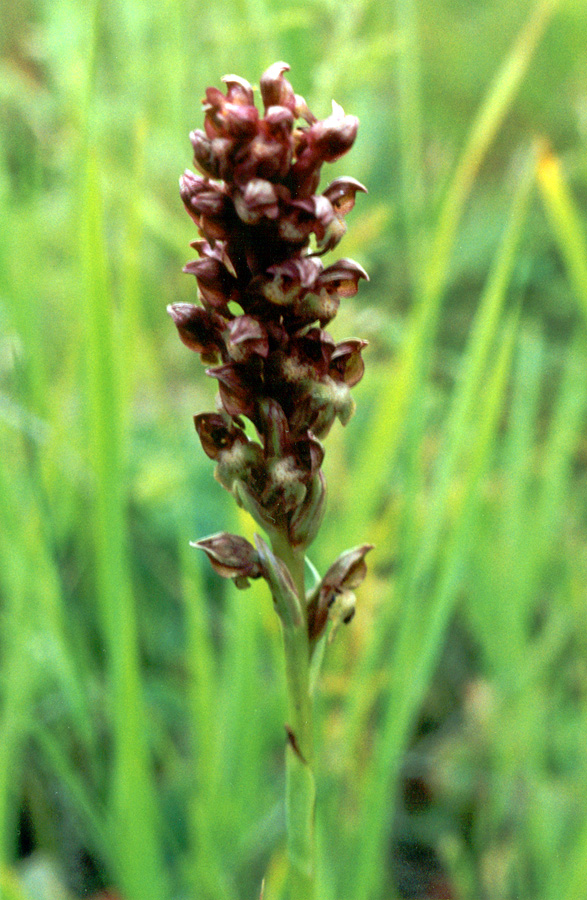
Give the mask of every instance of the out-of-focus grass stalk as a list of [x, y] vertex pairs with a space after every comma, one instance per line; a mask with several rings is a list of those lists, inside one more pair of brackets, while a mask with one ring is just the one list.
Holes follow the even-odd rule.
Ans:
[[536, 171], [536, 156], [532, 153], [519, 177], [505, 231], [486, 285], [483, 291], [466, 350], [444, 430], [442, 450], [439, 454], [434, 477], [434, 489], [426, 524], [420, 543], [421, 552], [415, 564], [415, 570], [411, 577], [416, 581], [428, 568], [437, 552], [442, 529], [450, 514], [449, 494], [468, 441], [468, 422], [478, 401], [490, 355], [495, 349], [496, 339], [515, 266], [518, 260], [518, 252], [535, 181]]
[[578, 212], [559, 160], [555, 154], [543, 147], [538, 168], [538, 179], [541, 192], [560, 252], [564, 260], [571, 286], [579, 303], [584, 316], [587, 322], [587, 245]]
[[[571, 465], [584, 431], [587, 396], [587, 362], [584, 333], [578, 331], [569, 349], [545, 445], [542, 466], [542, 484], [540, 492], [535, 499], [536, 517], [527, 524], [534, 543], [533, 552], [525, 557], [535, 570], [537, 566], [543, 567], [548, 558], [552, 536], [564, 522], [565, 508], [569, 498]], [[537, 589], [537, 577], [529, 575], [525, 582], [525, 590], [530, 594]]]
[[[421, 394], [422, 380], [435, 330], [448, 273], [458, 227], [466, 202], [487, 152], [512, 104], [546, 26], [560, 0], [544, 0], [536, 6], [491, 85], [470, 129], [468, 137], [445, 197], [437, 223], [432, 235], [429, 261], [424, 276], [422, 295], [413, 312], [407, 338], [403, 344], [393, 371], [378, 396], [377, 409], [369, 428], [369, 436], [353, 478], [355, 496], [361, 500], [352, 506], [357, 511], [353, 521], [358, 533], [362, 533], [377, 507], [383, 486], [394, 463], [403, 432], [402, 423], [406, 421], [409, 409]], [[372, 459], [378, 459], [381, 463], [374, 469]]]
[[93, 505], [92, 516], [96, 566], [96, 592], [99, 600], [109, 665], [114, 749], [114, 771], [110, 813], [112, 825], [113, 852], [123, 890], [138, 900], [162, 900], [167, 895], [155, 812], [154, 789], [146, 739], [146, 720], [139, 665], [136, 618], [127, 557], [126, 500], [122, 433], [124, 388], [114, 318], [114, 305], [109, 283], [103, 235], [97, 160], [93, 151], [88, 156], [80, 237], [84, 292], [86, 300], [83, 316], [86, 345], [89, 449], [93, 478]]
[[[583, 332], [577, 339], [577, 352], [570, 356], [557, 414], [554, 419], [545, 459], [545, 473], [542, 505], [540, 544], [537, 555], [543, 552], [548, 543], [554, 514], [561, 515], [561, 490], [568, 485], [568, 467], [570, 463], [569, 440], [574, 447], [577, 432], [584, 417], [585, 398], [580, 386], [585, 384], [585, 336]], [[587, 246], [578, 211], [559, 160], [549, 149], [543, 148], [538, 171], [539, 184], [547, 213], [565, 266], [570, 284], [584, 316], [587, 317]], [[557, 862], [550, 874], [547, 896], [551, 900], [563, 895], [566, 900], [580, 900], [584, 892], [586, 873], [585, 861], [587, 857], [587, 823], [583, 823], [563, 859]], [[587, 722], [587, 708], [582, 720]], [[577, 358], [584, 363], [577, 365]]]
[[[541, 476], [541, 488], [529, 512], [524, 548], [526, 552], [518, 557], [517, 563], [521, 570], [517, 603], [520, 627], [530, 644], [535, 612], [530, 601], [537, 596], [541, 581], [555, 562], [554, 551], [558, 542], [553, 543], [553, 535], [562, 535], [571, 501], [573, 463], [585, 431], [587, 411], [587, 361], [584, 332], [579, 330], [570, 346], [544, 448]], [[587, 823], [584, 819], [569, 841], [560, 834], [558, 843], [554, 846], [549, 868], [545, 875], [544, 896], [551, 900], [560, 897], [570, 900], [579, 900], [584, 891], [587, 838]], [[587, 770], [583, 758], [574, 777], [574, 789], [584, 805], [587, 794]], [[544, 751], [546, 736], [543, 732], [533, 744], [529, 759]], [[587, 724], [587, 708], [583, 697], [582, 727]], [[538, 710], [530, 706], [529, 713], [536, 720], [539, 716]], [[539, 808], [535, 814], [543, 823], [543, 810]], [[516, 683], [517, 673], [512, 669], [511, 682]], [[569, 849], [561, 854], [561, 839]], [[530, 683], [526, 689], [533, 690]]]
[[[0, 867], [4, 868], [10, 858], [12, 849], [9, 837], [14, 830], [12, 796], [16, 773], [21, 777], [16, 763], [21, 745], [26, 733], [27, 711], [36, 674], [30, 663], [23, 665], [23, 645], [31, 644], [28, 626], [30, 614], [27, 603], [29, 592], [29, 573], [21, 566], [21, 558], [13, 551], [26, 532], [20, 534], [16, 526], [22, 524], [13, 512], [18, 508], [6, 467], [0, 464], [0, 587], [6, 599], [2, 611], [2, 640], [1, 645], [3, 669], [0, 715], [0, 812]], [[0, 441], [4, 459], [8, 458], [6, 442]]]
[[[509, 219], [491, 272], [484, 290], [467, 345], [455, 393], [449, 411], [432, 483], [432, 495], [425, 523], [419, 529], [418, 548], [410, 565], [406, 567], [399, 591], [405, 604], [416, 593], [423, 578], [429, 576], [430, 569], [438, 555], [439, 541], [445, 532], [451, 516], [451, 487], [471, 439], [471, 418], [481, 392], [490, 355], [495, 350], [503, 309], [515, 263], [535, 176], [535, 158], [533, 154], [521, 175], [514, 197]], [[377, 669], [388, 650], [390, 638], [389, 622], [384, 609], [383, 618], [367, 647], [358, 668], [356, 679], [357, 688], [349, 697], [347, 742], [353, 753], [358, 754], [362, 735], [368, 721], [373, 700], [369, 686]], [[385, 546], [385, 537], [382, 533], [381, 538]], [[368, 704], [364, 700], [371, 697]]]
[[541, 0], [535, 7], [499, 71], [471, 127], [464, 152], [460, 159], [444, 202], [434, 238], [430, 263], [428, 268], [425, 291], [427, 296], [435, 298], [443, 291], [457, 228], [466, 202], [485, 156], [513, 102], [525, 76], [540, 40], [549, 21], [561, 0]]
[[126, 359], [124, 369], [127, 374], [123, 382], [125, 393], [123, 408], [129, 414], [123, 428], [124, 439], [129, 441], [131, 428], [130, 416], [132, 399], [139, 379], [143, 381], [150, 377], [156, 383], [161, 383], [159, 357], [154, 351], [149, 332], [142, 325], [141, 295], [142, 281], [141, 274], [142, 260], [141, 256], [144, 227], [143, 207], [145, 203], [145, 154], [147, 139], [147, 127], [145, 119], [137, 118], [133, 127], [132, 167], [126, 188], [124, 225], [125, 229], [121, 258], [121, 333], [130, 337], [120, 348]]
[[414, 710], [418, 708], [429, 680], [440, 642], [455, 601], [467, 556], [472, 518], [475, 508], [478, 485], [489, 464], [507, 387], [517, 322], [516, 317], [506, 324], [493, 369], [488, 379], [484, 405], [479, 415], [478, 430], [464, 477], [460, 507], [443, 554], [438, 579], [429, 600], [412, 598], [400, 622], [392, 659], [388, 697], [373, 753], [361, 792], [361, 810], [357, 832], [361, 835], [353, 861], [349, 896], [354, 900], [360, 900], [377, 896], [384, 878], [381, 862], [391, 814], [390, 787], [396, 780]]
[[415, 297], [420, 296], [422, 264], [424, 256], [424, 243], [422, 230], [424, 205], [421, 98], [420, 91], [421, 77], [417, 3], [413, 0], [396, 0], [396, 21], [400, 39], [397, 66], [399, 127], [400, 131], [401, 189], [403, 217], [405, 227], [411, 286]]
[[192, 753], [192, 773], [189, 806], [190, 845], [189, 852], [189, 879], [193, 894], [205, 900], [237, 900], [238, 895], [222, 869], [215, 826], [220, 818], [230, 813], [220, 782], [220, 761], [223, 748], [219, 742], [220, 731], [219, 688], [206, 605], [206, 594], [200, 568], [187, 539], [179, 541], [186, 617], [187, 640], [186, 655], [189, 677], [188, 685], [189, 723]]

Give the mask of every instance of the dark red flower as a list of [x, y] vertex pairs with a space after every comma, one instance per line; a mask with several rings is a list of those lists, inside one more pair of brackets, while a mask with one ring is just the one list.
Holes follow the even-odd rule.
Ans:
[[228, 303], [232, 301], [238, 302], [241, 297], [238, 279], [232, 274], [225, 263], [229, 261], [223, 252], [223, 245], [218, 241], [213, 249], [206, 241], [198, 241], [193, 244], [200, 254], [201, 258], [190, 262], [182, 269], [185, 273], [195, 275], [197, 280], [202, 300], [211, 307], [228, 315]]
[[261, 385], [259, 379], [254, 376], [252, 367], [234, 363], [229, 363], [206, 370], [206, 374], [218, 380], [220, 396], [223, 406], [228, 415], [234, 417], [246, 416], [251, 418], [256, 408], [257, 399], [261, 392]]
[[[203, 105], [206, 115], [206, 123], [212, 136], [240, 138], [251, 136], [255, 133], [259, 117], [258, 111], [254, 105], [242, 102], [242, 94], [237, 90], [236, 103], [227, 97], [217, 88], [211, 87], [206, 90], [206, 98]], [[242, 87], [233, 83], [233, 90], [228, 92], [234, 97], [236, 88]]]
[[217, 460], [222, 453], [230, 452], [236, 444], [243, 446], [247, 444], [248, 440], [243, 430], [236, 426], [229, 417], [220, 413], [204, 413], [194, 416], [194, 422], [204, 450], [210, 458]]
[[229, 354], [235, 362], [247, 362], [251, 357], [256, 355], [265, 358], [269, 355], [269, 339], [267, 331], [258, 320], [248, 315], [244, 315], [235, 318], [228, 324], [226, 338], [226, 346]]
[[181, 303], [168, 306], [167, 311], [174, 321], [181, 339], [186, 346], [202, 355], [203, 361], [209, 363], [217, 359], [217, 355], [224, 349], [224, 342], [222, 337], [226, 322], [223, 318], [212, 310], [208, 310], [191, 304]]

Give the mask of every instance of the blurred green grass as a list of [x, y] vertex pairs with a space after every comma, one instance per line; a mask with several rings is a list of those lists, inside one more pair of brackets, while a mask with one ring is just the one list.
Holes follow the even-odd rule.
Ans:
[[195, 298], [194, 282], [180, 274], [195, 232], [177, 197], [177, 177], [191, 161], [188, 131], [200, 125], [202, 91], [230, 71], [254, 81], [277, 58], [290, 62], [292, 82], [319, 117], [328, 114], [332, 97], [362, 120], [356, 147], [325, 175], [351, 174], [370, 187], [353, 212], [341, 252], [366, 266], [372, 281], [344, 305], [332, 329], [336, 337], [365, 336], [371, 341], [355, 419], [327, 441], [329, 511], [311, 558], [322, 572], [344, 548], [369, 539], [378, 545], [356, 619], [328, 650], [318, 729], [321, 900], [448, 896], [465, 900], [583, 900], [587, 870], [586, 465], [587, 325], [587, 12], [582, 0], [516, 4], [462, 0], [280, 4], [260, 0], [202, 5], [25, 0], [5, 7], [0, 49], [0, 758], [0, 895], [12, 900], [91, 895], [107, 888], [126, 900], [255, 898], [267, 872], [266, 900], [278, 899], [283, 883], [283, 678], [278, 625], [262, 585], [242, 594], [220, 585], [191, 553], [188, 541], [225, 527], [245, 530], [198, 447], [190, 416], [213, 405], [214, 388], [179, 342], [165, 312], [166, 303]]

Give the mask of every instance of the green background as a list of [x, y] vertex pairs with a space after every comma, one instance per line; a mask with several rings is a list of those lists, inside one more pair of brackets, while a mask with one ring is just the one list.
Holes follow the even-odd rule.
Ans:
[[202, 124], [201, 99], [207, 86], [234, 72], [256, 83], [271, 62], [286, 60], [295, 90], [322, 119], [335, 100], [362, 121], [354, 149], [323, 176], [352, 175], [369, 187], [359, 195], [338, 253], [358, 260], [372, 276], [330, 326], [335, 338], [367, 337], [366, 376], [356, 389], [357, 415], [344, 431], [337, 425], [325, 444], [330, 507], [311, 559], [323, 573], [339, 552], [366, 540], [376, 544], [353, 624], [341, 631], [327, 653], [317, 732], [321, 900], [451, 897], [461, 900], [584, 900], [587, 880], [587, 441], [587, 5], [582, 1], [440, 0], [168, 3], [4, 0], [0, 52], [0, 894], [8, 900], [89, 896], [105, 891], [124, 900], [241, 900], [258, 897], [266, 874], [265, 900], [280, 898], [285, 874], [283, 793], [284, 693], [279, 628], [263, 583], [242, 592], [220, 583], [188, 542], [226, 527], [251, 537], [252, 528], [217, 482], [192, 428], [193, 413], [214, 408], [214, 384], [179, 340], [165, 309], [168, 302], [195, 302], [195, 281], [181, 273], [197, 234], [178, 197], [177, 178], [192, 163], [188, 132]]

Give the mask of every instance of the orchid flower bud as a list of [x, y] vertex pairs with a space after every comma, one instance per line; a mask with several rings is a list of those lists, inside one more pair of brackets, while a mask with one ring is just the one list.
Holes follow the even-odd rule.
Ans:
[[276, 219], [279, 213], [278, 198], [275, 186], [270, 182], [261, 178], [252, 178], [247, 184], [244, 191], [235, 192], [234, 201], [236, 211], [241, 220], [248, 225], [255, 225], [264, 217], [270, 219]]
[[346, 216], [353, 208], [355, 204], [355, 196], [358, 191], [368, 193], [367, 188], [355, 179], [348, 177], [341, 177], [332, 181], [322, 195], [328, 199], [338, 216]]
[[208, 88], [205, 101], [203, 103], [207, 122], [212, 124], [214, 132], [219, 136], [228, 136], [236, 138], [242, 138], [251, 136], [255, 133], [259, 116], [258, 110], [253, 104], [233, 103], [220, 91], [216, 88]]
[[297, 466], [293, 455], [269, 460], [266, 465], [266, 484], [261, 497], [263, 504], [269, 510], [279, 510], [288, 513], [298, 508], [306, 496], [307, 488], [305, 483], [306, 477], [304, 471]]
[[248, 439], [244, 431], [234, 424], [226, 414], [211, 413], [194, 416], [194, 423], [205, 453], [217, 462], [215, 477], [229, 492], [233, 492], [235, 481], [240, 480], [247, 482], [263, 469], [263, 455], [260, 445]]
[[337, 344], [332, 354], [330, 374], [335, 378], [340, 378], [350, 387], [355, 386], [361, 379], [364, 373], [364, 362], [361, 354], [363, 349], [368, 345], [368, 341], [352, 339]]
[[205, 453], [212, 459], [217, 460], [221, 454], [231, 451], [235, 445], [246, 445], [248, 441], [244, 431], [236, 426], [228, 416], [216, 413], [205, 413], [194, 416], [194, 423]]
[[362, 278], [368, 281], [369, 277], [365, 271], [359, 264], [352, 260], [348, 259], [342, 259], [330, 266], [323, 271], [319, 279], [319, 286], [324, 288], [330, 293], [336, 293], [338, 297], [342, 297], [346, 298], [354, 296], [358, 290], [358, 282]]
[[358, 120], [355, 116], [345, 115], [342, 107], [333, 101], [332, 105], [333, 111], [331, 116], [320, 122], [316, 122], [310, 129], [311, 140], [315, 151], [324, 162], [333, 162], [349, 150], [353, 144], [358, 130]]
[[273, 106], [285, 106], [293, 111], [296, 107], [296, 98], [291, 84], [284, 78], [283, 73], [291, 68], [286, 62], [276, 62], [265, 71], [262, 76], [260, 82], [260, 87], [262, 99], [266, 110]]
[[258, 388], [251, 371], [245, 365], [234, 363], [230, 363], [205, 370], [206, 374], [217, 379], [219, 383], [220, 397], [224, 408], [228, 415], [234, 417], [244, 416], [251, 417], [256, 407], [256, 395]]
[[233, 579], [239, 588], [248, 587], [248, 578], [261, 578], [262, 570], [259, 555], [251, 544], [243, 538], [226, 532], [222, 532], [195, 542], [190, 542], [190, 546], [205, 552], [216, 572], [223, 577]]
[[268, 269], [264, 278], [260, 280], [260, 289], [264, 297], [270, 302], [282, 306], [289, 306], [297, 299], [304, 296], [313, 289], [319, 278], [322, 268], [321, 261], [312, 257], [292, 259], [275, 265]]
[[[219, 154], [220, 144], [213, 145], [213, 141], [203, 131], [196, 129], [190, 133], [190, 138], [194, 152], [194, 163], [204, 174], [213, 178], [220, 178], [220, 159]], [[225, 147], [228, 148], [229, 144], [225, 141]]]
[[210, 306], [221, 312], [227, 312], [228, 304], [232, 299], [238, 302], [240, 295], [238, 281], [228, 270], [224, 264], [217, 259], [210, 256], [203, 256], [203, 258], [189, 262], [182, 270], [187, 274], [192, 274], [196, 276], [201, 295], [204, 301]]
[[227, 85], [227, 98], [231, 103], [252, 106], [254, 105], [254, 95], [253, 90], [248, 81], [241, 77], [236, 75], [224, 75], [221, 80]]

